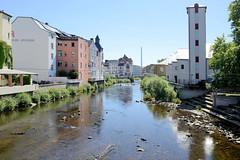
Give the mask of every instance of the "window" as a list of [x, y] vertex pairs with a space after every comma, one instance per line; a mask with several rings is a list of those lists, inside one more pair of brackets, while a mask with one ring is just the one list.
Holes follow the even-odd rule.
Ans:
[[87, 64], [85, 64], [85, 70], [87, 68]]
[[53, 65], [51, 65], [51, 69], [53, 72]]
[[74, 61], [73, 63], [72, 61], [72, 67], [76, 66], [75, 65]]
[[85, 59], [87, 59], [87, 55], [85, 53]]
[[198, 4], [195, 4], [194, 8], [195, 6], [195, 13], [198, 13], [198, 8], [199, 8]]
[[162, 67], [160, 67], [160, 73], [163, 73], [164, 72], [164, 68]]
[[199, 40], [195, 40], [195, 46], [199, 46]]
[[62, 57], [62, 51], [60, 49], [58, 52], [58, 57]]
[[85, 46], [85, 51], [87, 51], [87, 46]]
[[74, 51], [73, 53], [72, 51], [72, 57], [76, 56], [75, 55]]
[[10, 33], [8, 33], [8, 39], [10, 39]]
[[53, 39], [54, 38], [53, 34], [50, 34], [51, 38]]
[[62, 46], [62, 42], [60, 41], [58, 41], [58, 46]]
[[199, 56], [196, 56], [195, 58], [195, 62], [199, 62]]
[[80, 57], [82, 57], [82, 53], [80, 53]]
[[175, 66], [175, 70], [177, 70], [177, 66]]
[[51, 54], [51, 60], [53, 60], [53, 56], [54, 56], [52, 52]]
[[65, 58], [67, 55], [66, 51], [64, 54]]
[[199, 24], [197, 22], [195, 25], [195, 29], [198, 30], [199, 28]]
[[199, 79], [199, 73], [196, 73], [196, 79]]
[[67, 43], [65, 43], [65, 48], [67, 45]]
[[82, 68], [82, 63], [80, 61], [80, 68]]
[[98, 54], [98, 50], [96, 56], [98, 56], [99, 52]]
[[82, 44], [80, 44], [80, 48], [82, 48]]
[[10, 24], [10, 18], [8, 16], [8, 21]]
[[62, 61], [60, 59], [58, 62], [58, 66], [61, 67], [62, 65]]
[[75, 45], [74, 42], [71, 43], [72, 47], [76, 46]]
[[66, 67], [68, 66], [66, 61], [64, 64], [65, 68]]
[[184, 65], [182, 63], [181, 68], [182, 69], [184, 69]]
[[51, 49], [53, 49], [53, 43], [51, 43]]

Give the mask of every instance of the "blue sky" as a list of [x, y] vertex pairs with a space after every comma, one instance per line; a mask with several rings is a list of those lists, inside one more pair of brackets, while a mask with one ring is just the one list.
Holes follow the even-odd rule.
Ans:
[[143, 47], [143, 66], [154, 63], [157, 63], [157, 59], [166, 58], [179, 48], [188, 48], [188, 28], [186, 7], [197, 3], [207, 6], [207, 43], [213, 43], [217, 36], [221, 36], [223, 33], [228, 36], [231, 32], [230, 25], [228, 21], [228, 6], [232, 0], [145, 0], [117, 0], [113, 1], [109, 0], [71, 0], [67, 1], [59, 0], [43, 0], [39, 1], [27, 0], [22, 1], [16, 0], [0, 0], [1, 4], [0, 9], [13, 16], [13, 21], [17, 16], [32, 17], [44, 22], [48, 22], [52, 26], [66, 32], [81, 36], [87, 39], [94, 37], [98, 34], [100, 38], [102, 46], [104, 49], [104, 59], [117, 59], [121, 57], [125, 54], [129, 57], [133, 59], [133, 63], [137, 65], [141, 64], [140, 54], [141, 46]]

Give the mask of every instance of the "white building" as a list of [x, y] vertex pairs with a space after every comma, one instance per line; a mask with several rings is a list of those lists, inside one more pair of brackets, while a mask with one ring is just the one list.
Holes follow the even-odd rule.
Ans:
[[134, 76], [138, 76], [142, 75], [142, 70], [141, 66], [135, 65], [133, 65], [133, 74]]
[[206, 11], [207, 7], [199, 5], [197, 3], [193, 6], [187, 7], [189, 31], [189, 65], [190, 63], [189, 72], [189, 83], [191, 84], [195, 84], [203, 80], [207, 80], [206, 65]]
[[8, 45], [11, 45], [11, 37], [12, 29], [11, 20], [12, 16], [2, 11], [0, 11], [0, 39], [1, 41], [5, 41]]
[[12, 24], [13, 36], [12, 34], [13, 62], [14, 69], [22, 70], [25, 71], [38, 73], [38, 80], [46, 80], [50, 77], [55, 77], [56, 75], [56, 35], [59, 31], [52, 27], [33, 18], [29, 17], [17, 17]]

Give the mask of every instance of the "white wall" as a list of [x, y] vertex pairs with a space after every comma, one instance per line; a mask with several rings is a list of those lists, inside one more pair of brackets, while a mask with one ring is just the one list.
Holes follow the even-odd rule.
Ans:
[[[49, 76], [49, 75], [53, 76], [56, 75], [56, 41], [56, 37], [51, 38], [51, 36], [48, 32], [44, 30], [39, 28], [32, 18], [18, 18], [12, 23], [12, 28], [14, 32], [15, 37], [12, 37], [13, 59], [13, 63], [14, 69], [18, 69], [20, 70], [38, 73], [38, 79], [41, 80], [46, 80]], [[54, 70], [53, 71], [49, 70], [51, 69], [51, 64], [55, 65], [54, 66]], [[51, 60], [51, 54], [52, 52], [54, 56], [54, 60]], [[53, 43], [53, 49], [51, 49], [51, 43]]]
[[[188, 84], [189, 82], [189, 60], [185, 59], [187, 60], [179, 60], [181, 59], [177, 60], [177, 69], [178, 69], [177, 71], [178, 83], [183, 84]], [[184, 69], [181, 68], [181, 65], [184, 65]]]

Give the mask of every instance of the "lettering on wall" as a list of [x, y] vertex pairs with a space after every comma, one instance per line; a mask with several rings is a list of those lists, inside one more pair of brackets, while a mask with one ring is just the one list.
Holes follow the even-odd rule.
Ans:
[[12, 39], [13, 42], [35, 42], [35, 39], [29, 39], [25, 38], [27, 39]]

